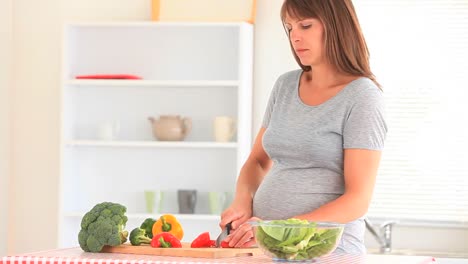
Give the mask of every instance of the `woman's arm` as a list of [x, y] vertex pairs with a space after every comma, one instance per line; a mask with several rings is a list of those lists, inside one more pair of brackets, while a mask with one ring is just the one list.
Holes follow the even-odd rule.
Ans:
[[[263, 147], [262, 140], [265, 129], [262, 127], [257, 135], [254, 145], [248, 158], [241, 169], [238, 179], [236, 189], [235, 199], [228, 209], [225, 210], [221, 215], [220, 227], [223, 228], [228, 223], [232, 222], [233, 233], [242, 224], [250, 218], [252, 217], [252, 205], [253, 197], [264, 177], [271, 167], [272, 165], [272, 161], [266, 153]], [[239, 240], [241, 236], [239, 233]]]
[[303, 215], [295, 216], [295, 218], [306, 219], [313, 221], [327, 221], [345, 223], [355, 220], [363, 216], [367, 211], [369, 207], [375, 184], [376, 176], [381, 156], [381, 151], [368, 150], [364, 149], [344, 149], [344, 170], [345, 190], [344, 194], [335, 200], [328, 203], [309, 213]]

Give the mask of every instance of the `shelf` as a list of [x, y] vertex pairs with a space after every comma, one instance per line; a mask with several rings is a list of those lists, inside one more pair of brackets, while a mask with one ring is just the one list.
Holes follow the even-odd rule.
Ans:
[[[177, 219], [184, 220], [214, 220], [212, 221], [220, 220], [220, 216], [218, 215], [204, 214], [171, 214], [174, 215]], [[160, 216], [162, 214], [153, 214], [143, 213], [139, 214], [135, 213], [126, 213], [126, 215], [129, 219], [133, 219], [138, 218], [136, 219], [145, 218], [156, 218]], [[85, 213], [73, 212], [64, 213], [65, 218], [66, 217], [75, 218], [81, 218], [83, 217]]]
[[93, 147], [135, 147], [158, 148], [230, 148], [234, 149], [238, 147], [236, 142], [219, 143], [220, 142], [199, 142], [179, 141], [175, 142], [147, 141], [113, 141], [91, 140], [72, 140], [66, 142], [65, 145], [71, 147], [89, 146]]
[[235, 80], [221, 80], [217, 81], [213, 80], [123, 80], [114, 80], [116, 79], [108, 80], [82, 79], [73, 79], [66, 81], [66, 85], [79, 86], [123, 86], [146, 87], [237, 87], [239, 84], [239, 82]]
[[187, 22], [183, 21], [160, 21], [156, 22], [140, 21], [134, 22], [74, 22], [67, 25], [73, 27], [163, 27], [172, 26], [191, 27], [195, 28], [200, 27], [238, 27], [241, 25], [246, 25], [251, 26], [251, 24], [247, 22], [213, 22], [191, 21]]

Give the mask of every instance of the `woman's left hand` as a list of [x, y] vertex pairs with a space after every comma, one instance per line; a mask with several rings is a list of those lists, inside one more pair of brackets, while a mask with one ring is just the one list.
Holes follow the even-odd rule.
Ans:
[[231, 230], [231, 232], [225, 240], [227, 242], [228, 242], [230, 247], [245, 248], [254, 246], [256, 243], [254, 234], [252, 226], [248, 223], [251, 221], [258, 221], [262, 219], [256, 217], [252, 217], [249, 219], [238, 227], [238, 228]]

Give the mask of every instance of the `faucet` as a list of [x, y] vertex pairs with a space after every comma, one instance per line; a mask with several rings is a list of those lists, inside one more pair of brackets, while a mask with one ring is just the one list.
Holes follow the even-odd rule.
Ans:
[[367, 217], [364, 219], [366, 227], [378, 242], [380, 245], [380, 252], [383, 253], [390, 253], [392, 249], [392, 245], [391, 241], [392, 237], [392, 226], [398, 222], [393, 220], [383, 222], [380, 226], [379, 231], [376, 230], [368, 218]]

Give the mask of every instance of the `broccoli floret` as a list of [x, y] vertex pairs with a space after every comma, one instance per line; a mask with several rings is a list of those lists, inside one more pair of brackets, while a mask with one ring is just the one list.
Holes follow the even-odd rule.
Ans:
[[130, 232], [130, 243], [135, 246], [138, 246], [142, 244], [150, 244], [152, 239], [150, 239], [147, 235], [145, 230], [137, 227]]
[[145, 230], [146, 234], [147, 237], [152, 238], [153, 238], [152, 230], [153, 226], [156, 221], [156, 219], [150, 218], [146, 218], [142, 224], [141, 224], [140, 228]]
[[82, 249], [87, 252], [100, 252], [105, 245], [114, 246], [120, 245], [127, 241], [128, 232], [122, 229], [124, 229], [128, 219], [125, 215], [126, 211], [126, 207], [116, 203], [104, 202], [94, 206], [91, 210], [84, 215], [81, 222], [81, 229], [78, 235], [79, 244]]

